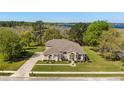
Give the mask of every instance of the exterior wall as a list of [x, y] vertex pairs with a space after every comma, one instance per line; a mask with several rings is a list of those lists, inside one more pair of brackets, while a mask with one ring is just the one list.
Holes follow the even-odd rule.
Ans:
[[70, 62], [70, 53], [67, 53], [67, 58]]
[[51, 55], [51, 58], [49, 59], [49, 55], [45, 56], [44, 54], [43, 60], [50, 60], [58, 61], [58, 56], [54, 55]]
[[58, 56], [55, 55], [53, 59], [53, 60], [58, 61]]
[[[46, 56], [44, 55], [42, 60], [49, 60], [61, 61], [61, 60], [58, 55], [51, 55], [51, 58], [49, 59], [49, 55]], [[74, 55], [74, 61], [85, 61], [85, 55], [81, 55], [80, 60], [77, 58], [77, 54], [75, 52]], [[70, 58], [71, 53], [67, 53], [66, 56], [68, 61], [69, 61], [73, 60]]]
[[85, 56], [85, 54], [82, 54], [80, 61], [86, 61]]
[[74, 54], [74, 61], [77, 61], [76, 53], [74, 52], [71, 53], [67, 53], [67, 58], [70, 62], [72, 59], [71, 60], [70, 56], [72, 53]]
[[77, 53], [74, 53], [74, 61], [77, 61]]
[[48, 60], [48, 56], [45, 56], [44, 54], [43, 60]]
[[[42, 60], [49, 60], [60, 61], [62, 60], [58, 57], [60, 56], [55, 55], [51, 55], [51, 59], [49, 59], [49, 55], [46, 56], [44, 55]], [[76, 57], [76, 52], [74, 55], [74, 61], [81, 61], [85, 61], [85, 57], [84, 56], [86, 55], [82, 55], [80, 60]], [[71, 53], [67, 53], [67, 55], [66, 56], [68, 61], [71, 61], [70, 56]]]
[[[65, 55], [64, 53], [64, 55], [67, 59], [69, 61], [73, 60], [70, 58], [70, 57], [71, 53], [73, 53], [74, 55], [74, 61], [85, 61], [85, 54], [82, 54], [79, 60], [78, 57], [77, 59], [78, 54], [74, 52], [72, 52], [67, 54]], [[42, 60], [50, 60], [58, 61], [62, 61], [61, 57], [58, 56], [60, 55], [51, 55], [50, 59], [49, 58], [50, 55], [44, 56], [46, 55], [44, 55]], [[47, 49], [49, 48], [51, 47], [47, 47]]]
[[47, 50], [51, 48], [50, 46], [47, 46], [45, 50]]
[[80, 61], [84, 61], [84, 56], [82, 54]]

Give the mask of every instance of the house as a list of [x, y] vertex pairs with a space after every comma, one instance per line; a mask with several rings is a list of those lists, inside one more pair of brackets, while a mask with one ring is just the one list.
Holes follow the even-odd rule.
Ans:
[[116, 52], [116, 59], [118, 60], [122, 59], [123, 61], [124, 57], [124, 51], [120, 51]]
[[66, 39], [54, 39], [52, 40], [48, 40], [50, 41], [46, 42], [45, 47], [46, 45], [46, 49], [43, 54], [44, 58], [43, 56], [43, 60], [47, 60], [60, 61], [66, 60], [69, 61], [86, 61], [87, 59], [86, 53], [85, 53], [80, 45], [74, 42], [70, 41]]

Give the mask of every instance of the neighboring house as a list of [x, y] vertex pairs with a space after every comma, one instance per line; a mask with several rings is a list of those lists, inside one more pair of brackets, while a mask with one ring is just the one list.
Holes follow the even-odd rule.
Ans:
[[43, 60], [48, 60], [61, 61], [65, 60], [70, 61], [86, 61], [87, 59], [87, 57], [85, 53], [80, 45], [74, 42], [64, 39], [54, 39], [52, 40], [48, 40], [50, 41], [46, 42], [45, 47], [46, 45], [46, 49], [43, 54], [44, 55]]
[[119, 59], [124, 59], [124, 51], [119, 51], [116, 53], [116, 57]]

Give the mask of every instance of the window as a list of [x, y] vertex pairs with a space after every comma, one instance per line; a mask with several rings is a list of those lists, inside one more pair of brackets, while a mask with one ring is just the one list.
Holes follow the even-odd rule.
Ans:
[[52, 55], [50, 55], [48, 57], [50, 61], [52, 59]]
[[70, 55], [70, 59], [73, 60], [74, 60], [74, 55], [75, 57], [74, 53], [71, 53]]
[[82, 55], [80, 54], [77, 55], [78, 60], [81, 60]]

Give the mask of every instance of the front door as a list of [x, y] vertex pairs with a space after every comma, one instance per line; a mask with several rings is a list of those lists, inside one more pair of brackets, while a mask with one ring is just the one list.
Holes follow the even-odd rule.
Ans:
[[70, 54], [70, 59], [74, 61], [75, 54], [73, 53]]

